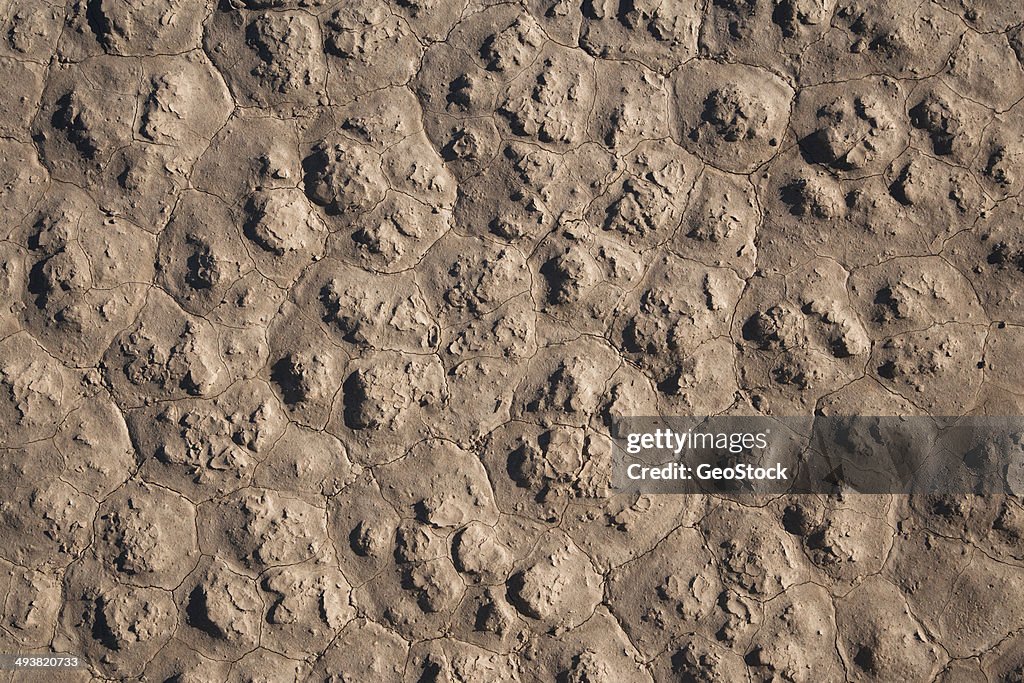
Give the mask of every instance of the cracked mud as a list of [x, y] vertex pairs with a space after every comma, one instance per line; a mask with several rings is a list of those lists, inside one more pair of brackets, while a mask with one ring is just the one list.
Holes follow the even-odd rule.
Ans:
[[657, 0], [143, 0], [0, 1], [0, 525], [0, 653], [76, 653], [86, 667], [47, 675], [53, 680], [458, 682], [865, 681], [1016, 681], [1024, 672], [1024, 509], [1015, 497], [786, 496], [754, 499], [618, 494], [611, 488], [609, 424], [618, 415], [1021, 415], [1024, 411], [1024, 203], [1024, 5], [996, 0]]

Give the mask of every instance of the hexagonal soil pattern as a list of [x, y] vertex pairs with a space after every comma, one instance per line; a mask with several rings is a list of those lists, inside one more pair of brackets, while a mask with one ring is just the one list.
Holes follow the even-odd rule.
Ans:
[[611, 488], [609, 424], [616, 415], [771, 414], [1020, 415], [1024, 410], [1024, 4], [991, 0], [509, 0], [6, 0], [0, 3], [0, 541], [0, 652], [74, 652], [88, 665], [58, 680], [447, 682], [860, 681], [1015, 681], [1024, 673], [1024, 506], [1012, 497], [794, 496], [751, 502], [699, 496], [624, 496]]

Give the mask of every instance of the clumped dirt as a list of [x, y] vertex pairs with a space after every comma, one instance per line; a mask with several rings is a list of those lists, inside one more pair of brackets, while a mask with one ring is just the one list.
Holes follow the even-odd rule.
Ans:
[[611, 489], [609, 425], [616, 416], [733, 414], [1020, 415], [1024, 409], [1024, 104], [1023, 4], [997, 0], [866, 2], [859, 0], [390, 0], [6, 0], [0, 3], [0, 637], [0, 652], [73, 652], [88, 665], [54, 680], [459, 682], [792, 681], [1011, 681], [1024, 673], [1024, 507], [1011, 497], [802, 496], [733, 500], [715, 497], [620, 495]]

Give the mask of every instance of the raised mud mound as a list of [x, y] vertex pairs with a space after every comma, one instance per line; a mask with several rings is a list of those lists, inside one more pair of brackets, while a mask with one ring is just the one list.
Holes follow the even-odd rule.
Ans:
[[617, 415], [1024, 414], [1024, 5], [1014, 1], [656, 0], [71, 0], [0, 1], [0, 488], [0, 653], [70, 652], [87, 663], [56, 680], [616, 683], [666, 681], [1014, 681], [1024, 673], [1024, 507], [1012, 497], [783, 496], [778, 498], [618, 495], [611, 487], [610, 423]]

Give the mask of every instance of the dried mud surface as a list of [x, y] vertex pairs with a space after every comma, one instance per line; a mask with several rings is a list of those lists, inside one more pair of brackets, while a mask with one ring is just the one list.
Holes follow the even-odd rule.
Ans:
[[1016, 497], [926, 498], [838, 495], [732, 501], [708, 496], [619, 496], [609, 487], [609, 422], [615, 415], [804, 414], [1024, 414], [1024, 125], [1024, 4], [994, 0], [855, 1], [845, 0], [144, 0], [0, 1], [0, 540], [0, 652], [74, 652], [89, 666], [50, 680], [459, 682], [842, 681], [1013, 681], [1024, 675], [1024, 510]]

